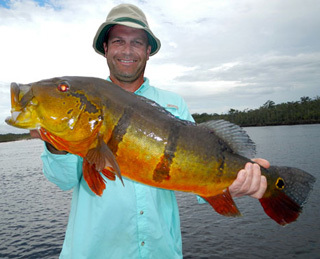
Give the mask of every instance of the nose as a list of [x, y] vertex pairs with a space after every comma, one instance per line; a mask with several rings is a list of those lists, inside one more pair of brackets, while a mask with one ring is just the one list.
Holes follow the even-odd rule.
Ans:
[[127, 56], [131, 54], [132, 52], [132, 47], [130, 43], [125, 43], [124, 45], [123, 43], [122, 50], [122, 54], [126, 55]]

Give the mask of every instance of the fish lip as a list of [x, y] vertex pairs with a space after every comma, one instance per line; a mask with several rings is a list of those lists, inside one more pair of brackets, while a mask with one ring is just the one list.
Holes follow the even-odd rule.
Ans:
[[14, 82], [12, 82], [10, 87], [11, 95], [11, 106], [13, 110], [21, 110], [27, 106], [27, 105], [32, 99], [34, 97], [31, 84], [18, 84]]
[[20, 120], [17, 124], [17, 118], [19, 115], [15, 116], [8, 116], [5, 120], [6, 123], [11, 126], [23, 129], [34, 130], [34, 129], [38, 129], [39, 128], [35, 126], [31, 126], [29, 122], [30, 121], [26, 121], [22, 122]]
[[4, 121], [9, 125], [16, 127], [23, 128], [30, 128], [30, 113], [28, 110], [28, 104], [35, 105], [31, 103], [34, 97], [31, 84], [20, 84], [13, 82], [12, 82], [10, 86], [11, 96], [11, 116], [7, 117]]
[[19, 102], [20, 89], [19, 84], [18, 84], [14, 82], [13, 83], [12, 82], [10, 86], [11, 98], [11, 108], [15, 108], [14, 107], [18, 106]]
[[16, 94], [14, 95], [17, 95], [18, 96], [20, 91], [19, 84], [18, 84], [14, 82], [12, 82], [10, 86], [11, 92], [12, 94], [12, 92]]

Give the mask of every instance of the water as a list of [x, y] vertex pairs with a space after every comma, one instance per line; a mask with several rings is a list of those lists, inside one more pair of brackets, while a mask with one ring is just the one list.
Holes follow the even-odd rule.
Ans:
[[30, 140], [4, 143], [0, 143], [0, 258], [57, 258], [60, 252], [63, 240], [68, 217], [71, 192], [62, 192], [45, 178], [42, 172], [42, 164], [40, 157], [43, 147], [41, 140]]
[[318, 163], [320, 159], [320, 125], [301, 125], [295, 126], [255, 127], [246, 128], [246, 130], [256, 144], [258, 153], [256, 157], [262, 157], [268, 159], [272, 164], [298, 167], [305, 170], [318, 178], [316, 183], [302, 214], [297, 221], [284, 227], [277, 224], [265, 214], [259, 202], [248, 197], [235, 199], [243, 217], [239, 218], [227, 218], [214, 213], [209, 205], [198, 205], [192, 195], [181, 193], [177, 194], [180, 207], [181, 220], [185, 258], [313, 258], [320, 258], [320, 207], [318, 198], [320, 197], [320, 172]]
[[[194, 195], [183, 193], [176, 193], [180, 209], [182, 235], [184, 258], [320, 258], [320, 206], [317, 198], [320, 196], [320, 180], [318, 179], [301, 216], [298, 221], [284, 227], [280, 226], [266, 216], [258, 201], [247, 197], [236, 199], [237, 204], [243, 215], [239, 218], [229, 218], [218, 215], [208, 204], [198, 204]], [[6, 143], [0, 143], [0, 258], [58, 258], [63, 241], [69, 211], [71, 192], [63, 192], [43, 177], [40, 156], [43, 147], [40, 140], [31, 140]], [[301, 125], [297, 126], [285, 126], [245, 128], [257, 145], [258, 152], [257, 157], [264, 157], [274, 164], [299, 167], [320, 178], [318, 162], [320, 158], [320, 125]]]

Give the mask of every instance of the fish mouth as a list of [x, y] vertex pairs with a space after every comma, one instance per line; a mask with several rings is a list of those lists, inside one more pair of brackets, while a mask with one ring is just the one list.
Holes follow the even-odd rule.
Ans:
[[10, 125], [15, 127], [22, 128], [32, 129], [37, 127], [33, 127], [32, 113], [33, 109], [37, 104], [32, 91], [32, 84], [23, 84], [11, 83], [10, 89], [11, 91], [11, 117], [6, 118], [5, 122]]

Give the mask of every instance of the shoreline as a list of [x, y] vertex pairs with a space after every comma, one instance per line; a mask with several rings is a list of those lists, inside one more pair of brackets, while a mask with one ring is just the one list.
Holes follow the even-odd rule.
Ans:
[[22, 133], [15, 134], [17, 133], [7, 133], [5, 134], [0, 134], [0, 143], [9, 142], [15, 141], [24, 140], [32, 139], [29, 133], [24, 133], [20, 134]]

